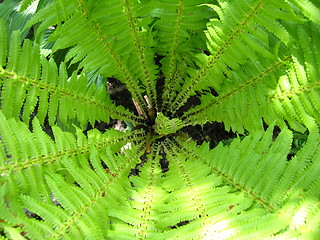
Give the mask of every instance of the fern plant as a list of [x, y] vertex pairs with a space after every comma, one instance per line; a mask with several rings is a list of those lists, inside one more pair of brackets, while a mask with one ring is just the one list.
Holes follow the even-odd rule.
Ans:
[[[320, 115], [320, 3], [315, 0], [137, 0], [59, 0], [21, 1], [7, 0], [0, 4], [0, 107], [1, 174], [0, 201], [0, 239], [285, 239], [318, 239], [320, 235], [320, 161], [319, 133]], [[197, 144], [188, 134], [187, 127], [222, 121], [226, 130], [235, 132], [237, 136], [230, 141], [223, 141], [211, 149], [208, 142]], [[131, 94], [122, 105], [112, 99], [107, 87], [112, 78], [121, 82]], [[121, 131], [109, 128], [101, 132], [93, 127], [98, 122], [109, 123], [112, 118], [127, 122], [127, 131]], [[305, 136], [300, 145], [296, 148], [297, 136]]]

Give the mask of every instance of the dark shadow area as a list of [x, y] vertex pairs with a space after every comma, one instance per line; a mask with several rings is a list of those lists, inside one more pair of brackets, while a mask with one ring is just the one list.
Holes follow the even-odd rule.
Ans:
[[231, 131], [226, 131], [223, 123], [215, 122], [213, 123], [207, 123], [202, 126], [201, 125], [189, 126], [183, 128], [184, 133], [185, 132], [194, 140], [200, 145], [201, 144], [205, 141], [210, 142], [210, 146], [211, 150], [213, 148], [221, 141], [232, 139], [236, 137], [235, 133]]

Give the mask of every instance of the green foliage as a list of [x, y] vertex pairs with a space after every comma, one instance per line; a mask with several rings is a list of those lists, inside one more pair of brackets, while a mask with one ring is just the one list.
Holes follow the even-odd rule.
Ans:
[[184, 127], [183, 123], [180, 119], [176, 118], [170, 119], [167, 117], [163, 115], [163, 113], [159, 112], [155, 120], [155, 123], [153, 127], [156, 133], [163, 136], [175, 133]]
[[[320, 6], [317, 0], [124, 0], [38, 0], [4, 0], [0, 6], [0, 239], [246, 239], [318, 239], [320, 235], [320, 137], [319, 133], [320, 117]], [[226, 130], [235, 132], [238, 136], [211, 148], [207, 142], [198, 145], [188, 135], [190, 126], [222, 121]], [[112, 79], [124, 85], [131, 97], [120, 95], [118, 102], [109, 89]], [[102, 122], [111, 124], [115, 118], [127, 123], [127, 131], [108, 128], [99, 131], [94, 126]]]

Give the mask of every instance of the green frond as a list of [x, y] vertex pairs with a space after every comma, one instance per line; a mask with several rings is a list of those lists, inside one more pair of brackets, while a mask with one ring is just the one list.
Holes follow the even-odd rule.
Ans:
[[[259, 238], [267, 238], [282, 231], [282, 237], [297, 236], [304, 234], [314, 236], [315, 233], [311, 227], [320, 222], [315, 217], [320, 208], [313, 205], [313, 196], [318, 196], [319, 182], [314, 175], [319, 166], [319, 130], [315, 129], [310, 133], [307, 143], [293, 159], [286, 159], [291, 147], [292, 133], [288, 130], [283, 130], [273, 143], [272, 136], [272, 128], [269, 128], [265, 134], [258, 132], [240, 141], [236, 139], [228, 146], [218, 145], [215, 149], [208, 151], [207, 145], [202, 146], [198, 152], [183, 152], [190, 147], [190, 143], [177, 139], [179, 146], [173, 143], [167, 144], [175, 154], [170, 161], [168, 175], [168, 182], [164, 186], [170, 194], [168, 200], [168, 207], [162, 208], [169, 217], [161, 219], [172, 227], [174, 223], [185, 222], [185, 225], [172, 230], [178, 236], [188, 239], [199, 239], [198, 230], [202, 228], [204, 234], [206, 225], [197, 223], [209, 219], [211, 234], [220, 239], [228, 239], [233, 237], [246, 239], [255, 236], [259, 232]], [[176, 178], [177, 171], [183, 180], [170, 181], [170, 177]], [[220, 205], [214, 207], [214, 211], [210, 209], [215, 201]], [[208, 172], [208, 168], [200, 164], [209, 164], [212, 170]], [[199, 196], [203, 199], [200, 204], [195, 202]], [[194, 215], [196, 210], [187, 211], [194, 207], [198, 211], [198, 215]], [[206, 206], [205, 215], [200, 211]], [[211, 214], [215, 214], [214, 219], [210, 220]], [[205, 192], [197, 194], [197, 190]], [[237, 216], [231, 218], [233, 212]], [[208, 200], [204, 199], [208, 193]], [[187, 201], [186, 196], [191, 196]], [[172, 176], [169, 174], [172, 169]], [[206, 180], [201, 180], [204, 176]], [[261, 216], [256, 218], [251, 216]]]
[[163, 189], [160, 187], [161, 177], [162, 175], [159, 163], [160, 157], [158, 148], [156, 146], [148, 156], [148, 160], [141, 168], [138, 176], [131, 176], [130, 179], [131, 187], [129, 184], [125, 190], [127, 196], [120, 201], [117, 206], [109, 209], [108, 214], [119, 221], [112, 220], [111, 230], [108, 235], [110, 239], [158, 239], [158, 234], [159, 230], [156, 225], [158, 220], [158, 209], [161, 205]]
[[[118, 145], [123, 146], [130, 139], [134, 142], [142, 141], [143, 133], [138, 131], [132, 134], [128, 133], [124, 134], [117, 131], [109, 131], [103, 135], [93, 131], [89, 132], [88, 141], [84, 141], [78, 142], [72, 134], [67, 132], [63, 132], [57, 127], [53, 126], [54, 141], [47, 135], [43, 132], [37, 120], [33, 120], [33, 132], [30, 132], [28, 128], [24, 123], [15, 121], [14, 119], [7, 120], [1, 112], [0, 117], [1, 121], [0, 132], [2, 146], [1, 149], [1, 169], [2, 183], [8, 177], [13, 176], [21, 182], [21, 190], [22, 192], [37, 196], [40, 192], [47, 191], [46, 185], [43, 181], [43, 175], [46, 168], [51, 169], [58, 169], [65, 158], [67, 159], [76, 157], [82, 155], [88, 155], [92, 147], [104, 150], [106, 146], [111, 145], [117, 146]], [[77, 139], [83, 138], [80, 134]]]
[[[78, 163], [65, 159], [64, 164], [66, 168], [72, 177], [73, 181], [67, 181], [56, 174], [48, 173], [46, 178], [53, 195], [62, 206], [64, 211], [59, 210], [61, 217], [61, 221], [51, 225], [51, 229], [56, 229], [51, 233], [47, 232], [53, 238], [61, 237], [66, 235], [71, 238], [76, 236], [80, 238], [86, 237], [90, 239], [108, 238], [110, 227], [109, 211], [113, 211], [113, 207], [119, 201], [125, 199], [125, 192], [122, 187], [128, 187], [126, 179], [131, 167], [133, 163], [138, 163], [139, 157], [142, 153], [137, 147], [130, 152], [127, 152], [125, 157], [115, 159], [123, 161], [117, 163], [122, 166], [116, 171], [105, 169], [103, 174], [98, 170], [98, 174], [87, 168], [88, 163], [86, 158], [81, 158]], [[46, 217], [46, 212], [37, 211], [37, 206], [34, 211], [42, 217]], [[103, 167], [100, 162], [99, 166], [95, 165], [102, 170]], [[96, 161], [90, 155], [90, 162]], [[50, 225], [52, 220], [48, 219]], [[105, 151], [104, 148], [98, 151]], [[65, 214], [69, 218], [64, 218]], [[73, 184], [75, 181], [76, 185]]]
[[[115, 203], [119, 195], [113, 191], [123, 184], [131, 170], [131, 165], [140, 161], [139, 156], [145, 152], [140, 148], [143, 134], [140, 130], [132, 134], [111, 130], [103, 134], [96, 131], [89, 131], [87, 140], [79, 130], [77, 139], [70, 133], [62, 132], [58, 127], [53, 127], [54, 141], [43, 133], [39, 124], [34, 122], [32, 134], [24, 123], [12, 119], [8, 121], [1, 114], [2, 127], [0, 131], [2, 143], [1, 181], [4, 185], [1, 204], [1, 211], [7, 211], [5, 221], [13, 225], [19, 225], [26, 224], [26, 236], [37, 239], [41, 236], [54, 237], [63, 236], [74, 223], [81, 229], [73, 228], [67, 233], [70, 238], [75, 237], [90, 236], [100, 238], [105, 238], [107, 229], [100, 219], [109, 224], [108, 215], [106, 215], [106, 207]], [[128, 141], [136, 142], [136, 146], [132, 147], [131, 153], [126, 151], [125, 156], [119, 154], [120, 149]], [[23, 212], [23, 207], [43, 218], [43, 223], [34, 219], [28, 219]], [[95, 223], [95, 228], [87, 228], [91, 223]], [[13, 199], [16, 205], [20, 201], [20, 206], [10, 204]], [[100, 233], [96, 228], [98, 226], [102, 227]], [[3, 200], [10, 201], [9, 206]], [[88, 164], [90, 159], [92, 165]]]
[[[55, 63], [51, 58], [49, 61], [39, 54], [39, 45], [27, 39], [21, 47], [20, 44], [20, 36], [19, 32], [14, 32], [11, 36], [7, 64], [2, 61], [4, 63], [0, 68], [0, 86], [2, 87], [1, 98], [1, 108], [4, 114], [8, 117], [18, 117], [22, 111], [22, 118], [26, 123], [36, 113], [41, 123], [43, 123], [47, 115], [50, 125], [54, 125], [57, 120], [61, 121], [64, 125], [69, 126], [69, 121], [76, 118], [82, 127], [89, 122], [93, 125], [95, 121], [102, 121], [109, 122], [110, 116], [114, 118], [120, 117], [132, 122], [136, 121], [141, 122], [138, 117], [121, 107], [116, 107], [111, 101], [103, 84], [97, 88], [92, 85], [87, 87], [87, 79], [82, 75], [78, 76], [74, 74], [69, 78], [67, 74], [65, 65], [61, 63], [59, 72]], [[6, 50], [4, 48], [0, 55], [2, 60], [6, 60]], [[0, 30], [4, 33], [5, 29], [3, 23]], [[77, 111], [80, 107], [83, 111]]]
[[[247, 64], [241, 68], [241, 71], [233, 72], [230, 79], [234, 79], [235, 84], [227, 80], [223, 87], [227, 91], [224, 93], [220, 93], [217, 97], [208, 94], [201, 96], [201, 105], [195, 107], [184, 113], [181, 119], [185, 124], [201, 124], [208, 121], [223, 121], [226, 129], [231, 129], [243, 133], [245, 129], [250, 131], [254, 131], [258, 129], [263, 129], [261, 116], [265, 117], [269, 124], [276, 119], [279, 119], [279, 125], [282, 118], [275, 118], [273, 112], [274, 103], [270, 101], [268, 103], [268, 94], [276, 88], [277, 84], [277, 77], [284, 73], [284, 71], [280, 69], [286, 66], [288, 58], [284, 58], [284, 60], [276, 61], [265, 66], [260, 65], [257, 61], [255, 64]], [[289, 115], [284, 117], [288, 119]]]
[[292, 3], [299, 8], [300, 8], [302, 13], [308, 18], [312, 21], [319, 25], [320, 25], [320, 18], [319, 20], [320, 13], [320, 9], [313, 2], [308, 0], [291, 0]]
[[[158, 71], [157, 66], [153, 64], [154, 58], [154, 53], [151, 47], [152, 40], [149, 35], [150, 31], [149, 26], [151, 20], [149, 17], [149, 9], [145, 7], [145, 3], [138, 1], [124, 1], [126, 2], [118, 1], [108, 1], [96, 7], [97, 11], [92, 13], [97, 21], [104, 23], [101, 27], [106, 30], [111, 28], [117, 31], [111, 34], [118, 36], [118, 40], [121, 47], [121, 54], [131, 51], [130, 55], [127, 60], [122, 54], [122, 60], [127, 61], [126, 65], [128, 65], [133, 73], [136, 80], [140, 80], [145, 87], [147, 95], [150, 99], [150, 103], [156, 110], [157, 106], [156, 77]], [[127, 22], [128, 33], [124, 34], [123, 29], [119, 29], [119, 23], [123, 24], [123, 22]], [[115, 11], [111, 13], [111, 17], [104, 14], [104, 11], [101, 12], [102, 9], [109, 9], [112, 7]], [[116, 22], [112, 15], [116, 14], [117, 18]], [[117, 10], [113, 6], [118, 5]], [[132, 41], [127, 41], [128, 39], [132, 39]], [[116, 23], [116, 28], [113, 27]], [[123, 49], [127, 49], [124, 52]]]
[[[157, 72], [156, 67], [153, 63], [153, 52], [150, 45], [150, 40], [148, 36], [148, 24], [152, 21], [148, 17], [149, 12], [144, 8], [142, 3], [131, 1], [122, 2], [117, 0], [94, 3], [85, 3], [76, 1], [68, 3], [67, 11], [69, 16], [65, 21], [63, 25], [58, 27], [50, 40], [55, 41], [53, 51], [71, 47], [66, 57], [66, 61], [70, 60], [74, 63], [81, 60], [80, 67], [84, 67], [85, 70], [94, 70], [98, 69], [99, 73], [107, 77], [115, 77], [126, 84], [135, 101], [138, 102], [143, 111], [147, 110], [146, 104], [143, 98], [143, 94], [147, 94], [153, 106], [156, 107], [156, 98], [157, 98], [155, 81]], [[46, 16], [44, 14], [40, 16], [36, 15], [35, 21], [43, 20]], [[141, 86], [137, 85], [140, 81]]]
[[248, 63], [242, 66], [239, 71], [233, 71], [225, 83], [221, 85], [221, 91], [219, 96], [215, 97], [211, 95], [204, 95], [201, 99], [202, 104], [184, 113], [182, 119], [185, 124], [201, 124], [208, 121], [213, 121], [224, 122], [227, 129], [231, 129], [241, 132], [245, 129], [251, 131], [258, 129], [262, 129], [262, 118], [269, 124], [276, 120], [280, 126], [286, 125], [283, 120], [286, 120], [292, 128], [299, 132], [303, 132], [312, 125], [314, 120], [319, 124], [320, 119], [318, 102], [319, 100], [319, 63], [314, 55], [319, 52], [319, 47], [315, 42], [319, 35], [319, 27], [312, 24], [298, 27], [298, 32], [299, 46], [295, 45], [292, 50], [292, 56], [285, 56], [277, 60], [273, 63], [263, 66], [262, 62]]
[[7, 48], [7, 44], [6, 29], [4, 21], [1, 18], [0, 21], [0, 36], [3, 36], [0, 39], [0, 47], [1, 45], [0, 52], [0, 66], [4, 66], [6, 64]]
[[27, 9], [32, 3], [33, 2], [35, 1], [33, 0], [23, 0], [20, 6], [20, 11], [23, 11]]
[[46, 29], [51, 26], [53, 26], [59, 22], [59, 20], [66, 20], [64, 19], [59, 18], [62, 14], [54, 12], [53, 9], [56, 11], [60, 11], [60, 9], [56, 7], [55, 3], [54, 5], [49, 3], [44, 6], [38, 10], [32, 18], [26, 23], [26, 27], [30, 27], [33, 26], [40, 21], [39, 25], [36, 30], [37, 30], [36, 34], [38, 35]]
[[[252, 228], [258, 228], [262, 238], [274, 233], [278, 232], [281, 228], [285, 228], [286, 219], [278, 218], [276, 214], [269, 214], [259, 207], [252, 209], [251, 208], [255, 201], [247, 196], [245, 191], [237, 190], [225, 181], [225, 176], [211, 171], [205, 166], [208, 164], [183, 154], [181, 150], [176, 149], [172, 149], [175, 155], [168, 155], [170, 162], [169, 167], [164, 184], [164, 188], [170, 193], [162, 209], [163, 215], [158, 225], [167, 230], [163, 234], [163, 239], [201, 239], [215, 237], [222, 239], [245, 236], [253, 231]], [[237, 156], [237, 152], [226, 159], [230, 160]], [[213, 159], [201, 156], [209, 160], [211, 164], [215, 163]], [[173, 143], [168, 143], [169, 147], [173, 147]]]
[[[121, 54], [121, 60], [132, 77], [134, 82], [130, 84], [136, 84], [139, 79], [146, 89], [146, 92], [151, 102], [151, 105], [156, 108], [157, 102], [156, 98], [157, 98], [155, 81], [157, 72], [156, 67], [153, 63], [153, 52], [151, 49], [149, 31], [148, 25], [150, 24], [151, 20], [148, 16], [149, 12], [148, 9], [144, 8], [144, 3], [136, 1], [107, 1], [96, 5], [92, 12], [93, 19], [101, 30], [102, 38], [107, 39], [114, 36], [113, 42], [110, 45], [110, 52], [116, 55]], [[108, 15], [105, 14], [105, 10], [109, 11]]]
[[[60, 0], [20, 1], [4, 0], [0, 5], [0, 239], [111, 239], [187, 239], [317, 239], [320, 234], [319, 180], [320, 162], [320, 77], [320, 3], [316, 0], [214, 0], [210, 1], [200, 0]], [[221, 122], [225, 129], [234, 131], [225, 135], [215, 122]]]
[[153, 128], [154, 128], [155, 132], [161, 136], [163, 136], [175, 133], [179, 130], [184, 127], [184, 126], [181, 120], [177, 118], [170, 119], [162, 114], [161, 112], [157, 114]]
[[[5, 1], [1, 1], [0, 8], [0, 17], [5, 23], [7, 27], [7, 32], [10, 36], [12, 32], [18, 30], [22, 30], [23, 28], [22, 34], [22, 38], [25, 38], [28, 34], [30, 30], [30, 25], [29, 27], [25, 26], [30, 19], [36, 12], [39, 1], [32, 1], [34, 2], [27, 5], [29, 6], [21, 6], [24, 4], [20, 2], [22, 1], [11, 1], [7, 0]], [[1, 35], [1, 39], [3, 35]]]
[[182, 106], [192, 94], [193, 96], [196, 90], [200, 90], [209, 87], [214, 87], [216, 91], [220, 94], [221, 84], [226, 83], [226, 77], [230, 79], [233, 72], [241, 71], [241, 67], [249, 62], [254, 62], [261, 58], [265, 60], [276, 60], [272, 50], [276, 44], [288, 46], [290, 43], [290, 34], [281, 21], [289, 20], [295, 22], [303, 22], [292, 11], [291, 7], [288, 3], [284, 3], [280, 1], [256, 1], [246, 0], [241, 2], [220, 1], [220, 6], [214, 5], [209, 5], [219, 14], [219, 19], [213, 17], [207, 27], [207, 44], [211, 55], [201, 57], [206, 59], [206, 64], [196, 71], [190, 71], [190, 77], [185, 83], [175, 100], [170, 107], [174, 112]]
[[58, 225], [67, 220], [68, 215], [62, 210], [62, 208], [57, 207], [49, 202], [44, 202], [40, 200], [37, 200], [28, 196], [24, 195], [23, 194], [20, 198], [23, 203], [24, 207], [30, 211], [30, 212], [37, 213], [46, 222], [50, 225], [54, 227], [58, 226]]
[[[195, 62], [194, 53], [199, 53], [201, 52], [199, 48], [205, 49], [206, 48], [204, 40], [201, 45], [200, 40], [206, 24], [212, 13], [208, 7], [203, 5], [206, 1], [188, 1], [168, 0], [166, 1], [156, 1], [152, 3], [153, 10], [152, 15], [157, 19], [152, 28], [156, 30], [154, 38], [154, 44], [157, 54], [165, 57], [161, 61], [162, 66], [161, 69], [165, 77], [165, 81], [163, 93], [163, 99], [162, 108], [163, 108], [174, 99], [175, 95], [183, 81], [184, 76], [188, 73], [183, 71], [187, 66], [188, 62]], [[194, 40], [196, 36], [198, 40]]]

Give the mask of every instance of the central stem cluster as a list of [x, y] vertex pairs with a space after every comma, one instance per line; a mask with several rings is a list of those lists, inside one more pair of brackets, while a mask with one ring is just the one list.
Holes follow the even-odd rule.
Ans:
[[158, 112], [155, 120], [155, 124], [153, 126], [154, 131], [158, 134], [162, 136], [166, 136], [167, 135], [172, 134], [181, 129], [184, 127], [184, 124], [180, 119], [176, 118], [170, 119], [167, 117], [162, 114], [164, 113]]

